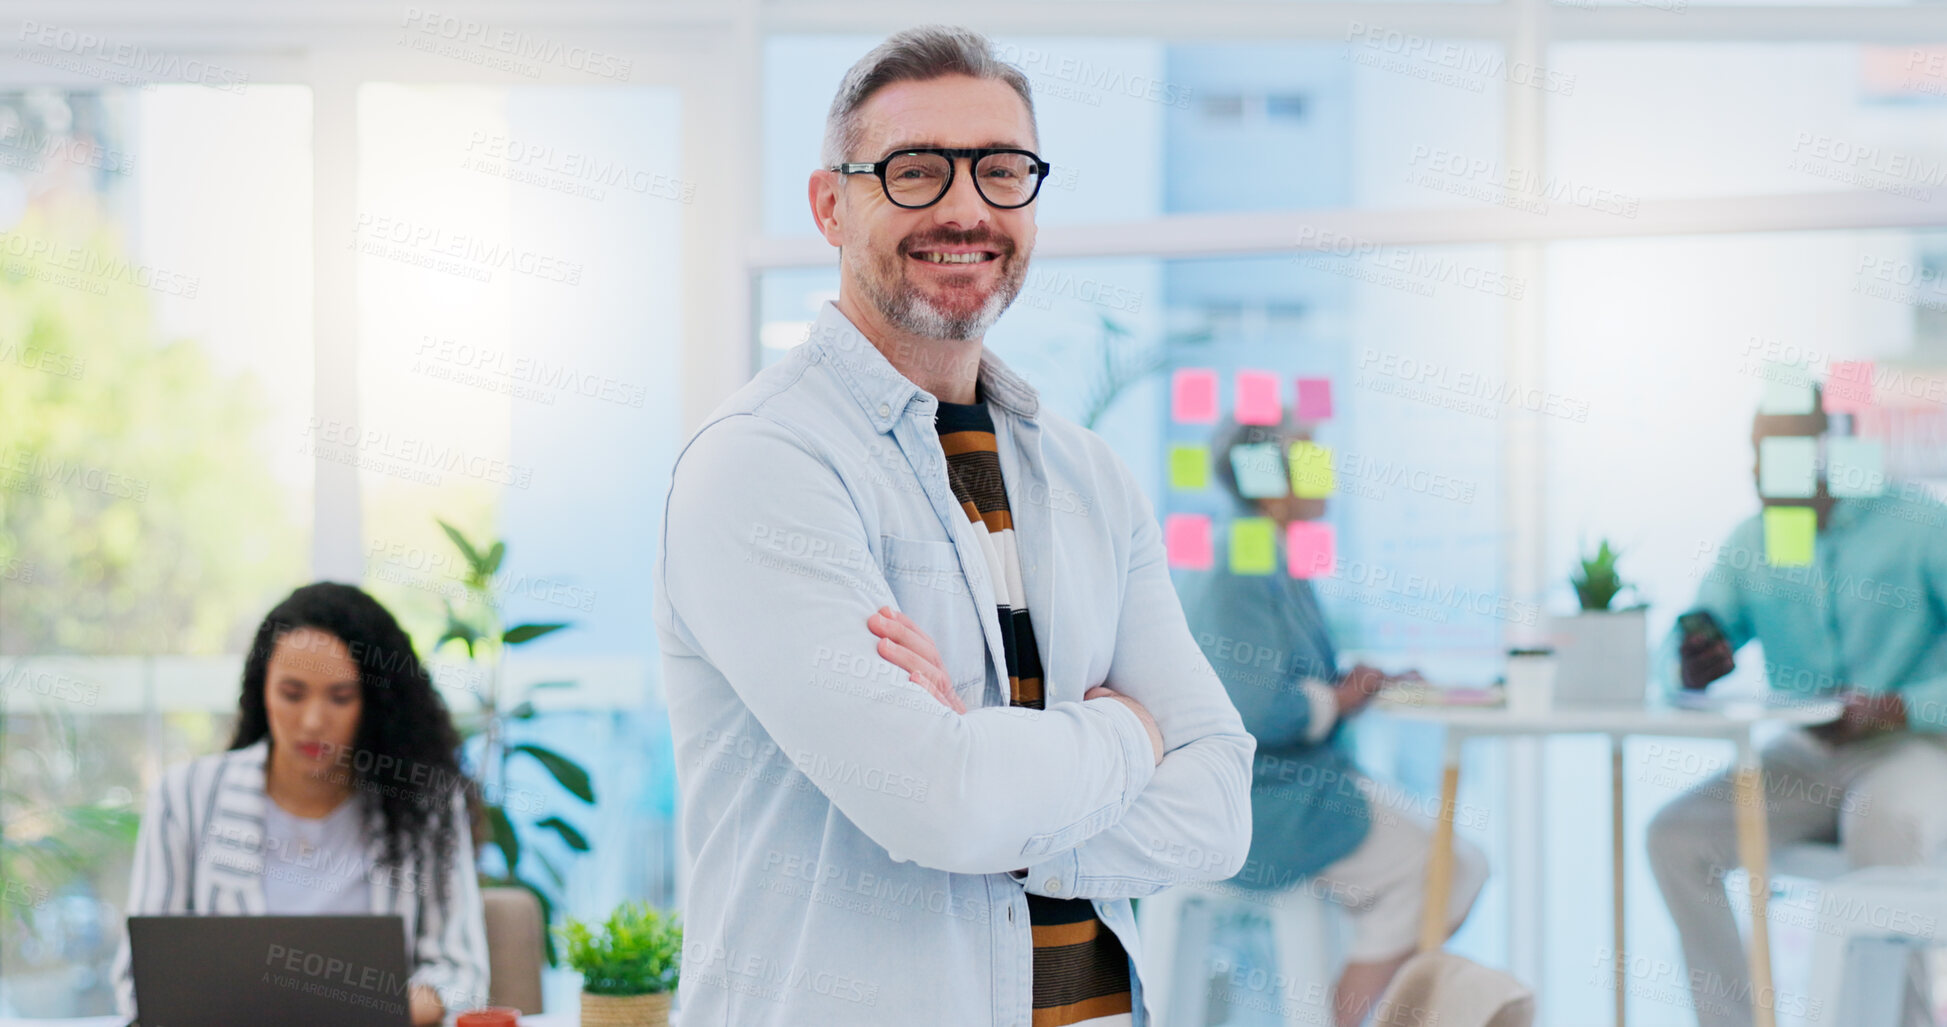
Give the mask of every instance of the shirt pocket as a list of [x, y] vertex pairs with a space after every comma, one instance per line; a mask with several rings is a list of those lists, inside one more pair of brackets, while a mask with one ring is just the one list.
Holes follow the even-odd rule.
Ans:
[[1066, 827], [1051, 833], [1031, 836], [1025, 843], [1021, 853], [1022, 858], [1036, 858], [1073, 849], [1113, 824], [1120, 815], [1119, 803], [1109, 803], [1102, 806]]
[[979, 705], [987, 678], [988, 654], [976, 599], [963, 571], [956, 547], [951, 542], [910, 539], [892, 535], [881, 535], [881, 550], [884, 573], [899, 609], [914, 621], [934, 642], [957, 693], [970, 709]]

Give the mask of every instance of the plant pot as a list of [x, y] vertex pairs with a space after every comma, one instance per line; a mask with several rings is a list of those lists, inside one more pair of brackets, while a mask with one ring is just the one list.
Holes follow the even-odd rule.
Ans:
[[1571, 617], [1550, 617], [1550, 632], [1557, 659], [1553, 690], [1554, 704], [1557, 708], [1594, 707], [1642, 707], [1647, 690], [1648, 656], [1645, 610], [1636, 609], [1624, 611], [1586, 611]]
[[593, 994], [583, 991], [580, 996], [580, 1024], [584, 1027], [667, 1027], [671, 996], [668, 992], [637, 995], [609, 995]]

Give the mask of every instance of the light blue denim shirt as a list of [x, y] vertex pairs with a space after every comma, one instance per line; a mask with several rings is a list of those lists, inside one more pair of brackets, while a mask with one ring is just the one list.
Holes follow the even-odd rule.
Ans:
[[[1040, 411], [1035, 390], [988, 352], [979, 367], [1019, 543], [1022, 578], [1044, 665], [1045, 710], [1009, 707], [995, 592], [971, 525], [951, 491], [933, 419], [938, 401], [905, 378], [829, 303], [804, 344], [742, 388], [708, 418], [677, 458], [664, 524], [655, 612], [677, 760], [688, 879], [682, 906], [686, 935], [677, 1007], [683, 1027], [854, 1025], [1025, 1027], [1031, 1022], [1032, 941], [1025, 893], [1088, 899], [1131, 955], [1136, 1025], [1147, 1024], [1141, 980], [1164, 970], [1143, 966], [1129, 900], [1177, 882], [1226, 879], [1242, 866], [1250, 837], [1249, 787], [1254, 743], [1184, 622], [1150, 505], [1117, 455], [1095, 434]], [[879, 655], [866, 618], [882, 604], [900, 608], [934, 639], [968, 713], [955, 714]], [[1158, 765], [1139, 717], [1117, 700], [1081, 698], [1093, 685], [1108, 684], [1142, 702], [1159, 724], [1167, 755]]]
[[[1739, 524], [1723, 545], [1699, 547], [1697, 558], [1702, 578], [1694, 605], [1713, 614], [1734, 650], [1754, 639], [1762, 643], [1769, 685], [1777, 692], [1826, 695], [1843, 686], [1902, 694], [1911, 731], [1947, 733], [1947, 508], [1910, 483], [1894, 481], [1881, 498], [1836, 500], [1826, 526], [1817, 533], [1810, 565], [1777, 568], [1766, 563], [1762, 519], [1756, 515]], [[1666, 690], [1678, 692], [1680, 627], [1673, 627], [1663, 646], [1661, 662]]]

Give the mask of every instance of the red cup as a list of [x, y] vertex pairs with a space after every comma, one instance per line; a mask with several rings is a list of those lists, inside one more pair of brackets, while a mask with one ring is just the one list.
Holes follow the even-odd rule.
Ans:
[[456, 1027], [518, 1027], [520, 1010], [508, 1007], [489, 1007], [463, 1013], [457, 1018]]

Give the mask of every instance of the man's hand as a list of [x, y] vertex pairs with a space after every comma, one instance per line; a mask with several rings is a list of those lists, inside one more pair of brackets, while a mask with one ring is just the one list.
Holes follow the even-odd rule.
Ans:
[[1155, 762], [1160, 765], [1164, 756], [1164, 744], [1160, 729], [1147, 709], [1138, 701], [1107, 686], [1098, 685], [1085, 692], [1083, 699], [1111, 698], [1121, 702], [1135, 712], [1144, 725], [1152, 744]]
[[1848, 688], [1841, 696], [1844, 706], [1840, 717], [1836, 720], [1807, 728], [1808, 732], [1830, 745], [1844, 744], [1890, 731], [1907, 727], [1907, 712], [1903, 699], [1895, 692], [1878, 693]]
[[1691, 690], [1701, 690], [1714, 681], [1732, 672], [1735, 667], [1733, 651], [1727, 640], [1703, 635], [1686, 635], [1679, 647], [1681, 687]]
[[[943, 661], [933, 640], [903, 613], [887, 607], [882, 607], [866, 621], [870, 630], [879, 637], [878, 650], [881, 656], [908, 673], [911, 680], [924, 686], [939, 700], [957, 713], [965, 714], [966, 708], [953, 689], [951, 679], [945, 670]], [[1150, 738], [1155, 760], [1160, 765], [1164, 751], [1161, 733], [1152, 716], [1140, 702], [1105, 686], [1097, 686], [1085, 692], [1084, 699], [1113, 698], [1127, 705], [1142, 721]]]
[[867, 620], [869, 630], [879, 637], [878, 652], [885, 659], [909, 673], [910, 680], [920, 684], [955, 713], [965, 714], [967, 710], [955, 691], [938, 650], [932, 639], [903, 613], [883, 606]]

